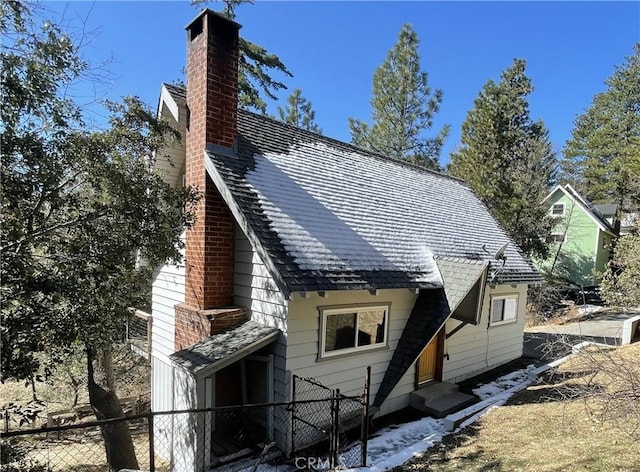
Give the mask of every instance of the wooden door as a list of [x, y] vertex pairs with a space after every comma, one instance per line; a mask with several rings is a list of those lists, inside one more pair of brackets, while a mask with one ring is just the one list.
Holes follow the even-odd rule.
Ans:
[[417, 368], [417, 381], [418, 385], [432, 381], [441, 379], [442, 359], [443, 330], [441, 330], [431, 341], [423, 351], [418, 359]]

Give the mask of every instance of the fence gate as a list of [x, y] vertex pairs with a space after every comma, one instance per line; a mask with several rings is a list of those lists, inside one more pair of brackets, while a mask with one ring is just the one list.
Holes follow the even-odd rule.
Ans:
[[292, 375], [293, 395], [291, 407], [291, 455], [301, 455], [318, 459], [329, 453], [325, 466], [332, 468], [339, 466], [350, 467], [366, 467], [367, 442], [368, 432], [370, 367], [367, 367], [362, 393], [355, 396], [342, 395], [339, 389], [330, 389], [314, 379]]

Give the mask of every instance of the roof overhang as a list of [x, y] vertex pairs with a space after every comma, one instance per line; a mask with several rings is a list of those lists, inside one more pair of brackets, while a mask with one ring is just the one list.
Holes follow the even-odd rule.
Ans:
[[281, 333], [279, 329], [262, 325], [253, 321], [247, 321], [238, 326], [219, 334], [213, 335], [195, 344], [173, 354], [169, 357], [174, 363], [198, 378], [208, 376], [244, 358], [276, 341]]

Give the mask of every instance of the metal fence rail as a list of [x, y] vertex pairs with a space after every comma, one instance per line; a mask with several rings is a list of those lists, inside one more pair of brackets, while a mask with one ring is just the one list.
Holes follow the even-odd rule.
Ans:
[[367, 368], [362, 393], [353, 397], [341, 394], [340, 389], [332, 389], [312, 378], [308, 378], [292, 375], [293, 397], [293, 404], [291, 408], [291, 454], [324, 449], [328, 450], [328, 464], [330, 468], [341, 467], [366, 467], [366, 460], [369, 417], [369, 400], [370, 368]]
[[[261, 469], [295, 461], [294, 452], [300, 456], [301, 451], [288, 448], [292, 434], [292, 418], [302, 411], [315, 409], [326, 404], [326, 399], [307, 399], [288, 402], [147, 413], [106, 420], [28, 430], [11, 431], [0, 435], [2, 454], [1, 470], [25, 470], [43, 472], [67, 471], [72, 472], [109, 472], [101, 429], [116, 424], [126, 423], [132, 439], [140, 469], [152, 472], [190, 472], [216, 470], [233, 471]], [[314, 449], [315, 457], [327, 457], [329, 451], [333, 456], [331, 468], [346, 461], [338, 461], [339, 447], [346, 446], [345, 425], [339, 421], [349, 410], [346, 405], [358, 405], [357, 411], [365, 418], [363, 399], [347, 397], [334, 392], [332, 419], [324, 428], [332, 439], [331, 450]], [[366, 451], [366, 435], [355, 441]]]

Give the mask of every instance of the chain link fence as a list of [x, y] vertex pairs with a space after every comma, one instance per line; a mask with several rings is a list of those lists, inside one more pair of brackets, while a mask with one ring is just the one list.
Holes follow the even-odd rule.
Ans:
[[328, 452], [326, 464], [328, 468], [343, 467], [366, 467], [367, 440], [368, 434], [370, 368], [368, 368], [362, 393], [356, 396], [341, 395], [340, 389], [330, 389], [314, 379], [292, 375], [293, 387], [291, 437], [291, 452], [296, 454], [312, 458], [314, 453], [321, 454], [323, 450]]
[[[0, 435], [1, 451], [0, 472], [111, 472], [108, 461], [102, 430], [108, 427], [130, 433], [139, 470], [155, 472], [190, 472], [216, 470], [231, 471], [247, 471], [274, 470], [282, 466], [284, 470], [301, 469], [327, 469], [339, 466], [363, 466], [366, 452], [368, 389], [366, 385], [362, 395], [351, 397], [341, 395], [339, 391], [328, 389], [315, 381], [296, 377], [297, 398], [290, 402], [165, 412], [153, 412], [109, 420], [10, 432]], [[119, 454], [115, 446], [111, 454]]]

